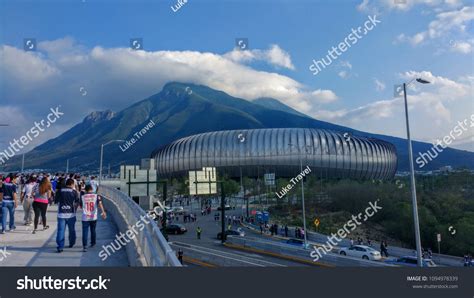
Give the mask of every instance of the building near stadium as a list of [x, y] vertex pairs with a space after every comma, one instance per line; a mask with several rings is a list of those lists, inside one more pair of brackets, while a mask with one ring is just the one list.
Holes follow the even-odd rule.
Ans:
[[233, 177], [237, 177], [241, 175], [257, 177], [267, 173], [275, 173], [277, 177], [294, 177], [300, 170], [300, 166], [304, 167], [309, 166], [313, 175], [317, 175], [326, 178], [380, 179], [390, 179], [394, 176], [397, 166], [397, 155], [395, 146], [390, 143], [377, 139], [352, 136], [346, 133], [341, 133], [322, 129], [304, 128], [276, 128], [274, 129], [259, 129], [216, 131], [198, 134], [179, 139], [156, 150], [151, 154], [156, 163], [157, 174], [162, 177], [171, 177], [185, 175], [191, 170], [199, 170], [205, 167], [216, 167], [219, 173]]

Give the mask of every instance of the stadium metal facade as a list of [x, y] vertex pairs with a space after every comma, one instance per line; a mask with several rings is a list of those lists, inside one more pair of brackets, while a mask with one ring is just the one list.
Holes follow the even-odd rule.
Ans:
[[328, 130], [308, 128], [278, 128], [272, 129], [231, 130], [210, 132], [194, 135], [179, 139], [154, 151], [151, 156], [155, 158], [157, 171], [159, 176], [175, 176], [186, 175], [187, 171], [200, 169], [204, 167], [216, 167], [220, 173], [224, 173], [232, 177], [238, 177], [241, 173], [245, 176], [260, 176], [264, 173], [276, 173], [276, 177], [293, 177], [299, 170], [301, 161], [303, 167], [309, 166], [312, 170], [312, 174], [330, 178], [381, 179], [389, 179], [393, 177], [396, 171], [397, 163], [397, 155], [395, 146], [390, 143], [377, 139], [358, 137]]

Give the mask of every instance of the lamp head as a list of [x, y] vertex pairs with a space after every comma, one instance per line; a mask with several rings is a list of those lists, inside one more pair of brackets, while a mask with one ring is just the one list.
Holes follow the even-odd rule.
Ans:
[[430, 82], [421, 78], [416, 78], [416, 81], [422, 84], [429, 84]]

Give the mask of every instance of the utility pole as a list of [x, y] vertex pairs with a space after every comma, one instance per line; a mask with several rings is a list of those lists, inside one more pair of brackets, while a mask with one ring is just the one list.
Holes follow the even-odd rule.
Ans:
[[224, 185], [223, 181], [220, 182], [221, 186], [221, 234], [222, 232], [221, 242], [222, 244], [225, 243], [226, 238], [225, 229], [225, 196]]
[[412, 200], [412, 208], [414, 220], [415, 237], [417, 257], [417, 262], [419, 267], [422, 267], [421, 243], [419, 223], [417, 204], [416, 188], [415, 181], [415, 177], [413, 160], [412, 145], [410, 134], [409, 122], [408, 111], [407, 98], [406, 85], [407, 84], [403, 83], [404, 99], [405, 109], [406, 123], [407, 135], [408, 147], [410, 170], [410, 180]]
[[[302, 204], [303, 221], [304, 237], [304, 245], [306, 248], [307, 244], [307, 234], [308, 232], [306, 228], [306, 222], [305, 209], [304, 190], [304, 179], [301, 180]], [[297, 148], [299, 157], [300, 165], [300, 173], [303, 172], [302, 167], [302, 159], [301, 148], [295, 145], [291, 144], [288, 145], [293, 146]], [[311, 148], [311, 146], [305, 146], [305, 153], [307, 153], [306, 149], [309, 148]]]

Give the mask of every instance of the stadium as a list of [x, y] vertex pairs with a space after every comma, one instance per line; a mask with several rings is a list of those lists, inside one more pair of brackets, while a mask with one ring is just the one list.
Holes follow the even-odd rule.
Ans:
[[303, 167], [309, 166], [312, 170], [312, 174], [325, 178], [378, 179], [390, 179], [394, 176], [397, 166], [397, 153], [394, 145], [378, 139], [358, 137], [328, 130], [308, 128], [278, 128], [274, 129], [259, 129], [216, 131], [198, 134], [179, 139], [156, 150], [152, 153], [156, 166], [158, 175], [162, 177], [174, 177], [186, 175], [189, 170], [199, 170], [203, 167], [216, 167], [219, 173], [234, 177], [242, 175], [250, 177], [257, 177], [267, 173], [274, 173], [278, 177], [293, 177]]

